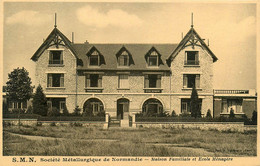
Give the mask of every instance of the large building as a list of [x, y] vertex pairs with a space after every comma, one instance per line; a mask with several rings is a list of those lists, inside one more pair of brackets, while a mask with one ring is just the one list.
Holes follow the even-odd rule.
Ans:
[[[243, 98], [226, 97], [219, 95], [214, 101], [213, 78], [213, 65], [218, 59], [199, 35], [192, 25], [188, 32], [178, 44], [92, 44], [88, 42], [77, 44], [72, 42], [55, 26], [53, 30], [47, 38], [31, 58], [36, 64], [36, 86], [40, 84], [43, 88], [47, 98], [49, 107], [55, 107], [61, 110], [66, 106], [70, 113], [78, 106], [83, 111], [91, 111], [94, 115], [103, 110], [112, 117], [122, 119], [126, 119], [134, 113], [142, 112], [145, 114], [152, 114], [164, 111], [171, 113], [174, 110], [176, 114], [180, 114], [190, 112], [190, 99], [192, 87], [196, 87], [200, 101], [200, 107], [203, 116], [210, 110], [213, 116], [220, 116], [226, 108], [225, 115], [235, 105], [241, 105], [241, 109], [235, 109], [235, 113], [242, 114], [242, 104], [245, 108], [249, 104], [243, 104]], [[249, 103], [251, 112], [255, 109]], [[238, 102], [231, 102], [231, 98]], [[256, 99], [254, 94], [252, 99]]]

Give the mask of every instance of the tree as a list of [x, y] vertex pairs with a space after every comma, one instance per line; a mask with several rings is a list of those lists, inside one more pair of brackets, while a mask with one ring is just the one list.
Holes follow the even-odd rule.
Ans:
[[194, 118], [201, 117], [201, 111], [200, 113], [199, 103], [198, 94], [196, 89], [194, 85], [192, 90], [191, 97], [191, 102], [190, 100], [191, 108], [191, 117], [196, 117]]
[[252, 119], [251, 119], [253, 124], [256, 125], [257, 125], [257, 112], [254, 110], [252, 114]]
[[[24, 68], [16, 68], [18, 69], [14, 69], [11, 73], [8, 74], [8, 79], [9, 79], [6, 84], [7, 84], [6, 88], [7, 96], [10, 101], [17, 102], [19, 103], [26, 102], [31, 98], [33, 90], [33, 88], [31, 85], [31, 79], [29, 76], [29, 72]], [[20, 108], [19, 110], [19, 128], [20, 126]]]
[[19, 69], [21, 68], [16, 68], [18, 69], [14, 69], [9, 75], [8, 73], [8, 79], [9, 79], [6, 84], [7, 84], [6, 88], [7, 96], [11, 101], [16, 102], [24, 102], [28, 101], [31, 97], [32, 96], [33, 88], [31, 85], [31, 79], [29, 76], [29, 74], [25, 68]]
[[233, 108], [231, 108], [229, 116], [230, 119], [234, 119], [235, 117], [235, 116]]
[[33, 107], [33, 113], [38, 114], [44, 116], [48, 115], [47, 114], [48, 108], [47, 104], [47, 100], [44, 93], [43, 94], [43, 90], [41, 86], [42, 85], [38, 85], [38, 87], [37, 87], [35, 95], [34, 95], [32, 103]]

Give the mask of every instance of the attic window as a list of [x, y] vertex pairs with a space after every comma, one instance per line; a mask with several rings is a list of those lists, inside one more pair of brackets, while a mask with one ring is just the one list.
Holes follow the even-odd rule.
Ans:
[[49, 56], [49, 64], [55, 64], [56, 66], [56, 64], [60, 65], [64, 63], [63, 62], [62, 51], [58, 50], [59, 51], [55, 50], [56, 51], [52, 50], [51, 49]]
[[186, 55], [185, 60], [185, 65], [199, 65], [199, 52], [197, 51], [186, 51], [185, 57]]
[[89, 65], [92, 66], [99, 66], [99, 53], [96, 51], [95, 51], [90, 55], [89, 60]]
[[118, 57], [118, 65], [121, 66], [128, 66], [129, 64], [129, 56], [127, 52], [125, 51], [121, 52], [123, 53]]
[[148, 66], [158, 66], [158, 55], [156, 51], [152, 51], [154, 52], [151, 52], [150, 56], [148, 58]]

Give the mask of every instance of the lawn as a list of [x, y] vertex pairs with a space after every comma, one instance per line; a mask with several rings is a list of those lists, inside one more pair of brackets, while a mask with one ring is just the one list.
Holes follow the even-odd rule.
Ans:
[[91, 127], [51, 126], [21, 126], [20, 130], [17, 126], [5, 126], [3, 130], [3, 153], [5, 156], [12, 155], [18, 155], [69, 156], [171, 156], [169, 157], [178, 156], [237, 156], [241, 157], [246, 156], [256, 156], [256, 132], [239, 133], [212, 131], [206, 131], [190, 129], [150, 129], [146, 128], [136, 129], [128, 129], [114, 128], [104, 129]]

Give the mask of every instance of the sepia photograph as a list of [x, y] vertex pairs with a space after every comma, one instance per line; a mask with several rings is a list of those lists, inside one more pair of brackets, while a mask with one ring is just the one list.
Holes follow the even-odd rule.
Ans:
[[257, 158], [257, 10], [257, 3], [197, 2], [77, 2], [54, 1], [46, 2], [27, 2], [3, 1], [2, 6], [2, 77], [1, 81], [2, 127], [2, 157], [11, 157], [8, 161], [16, 164], [30, 162], [43, 163], [106, 162], [149, 162], [164, 161], [173, 162], [210, 161], [218, 164], [231, 163], [237, 158]]

